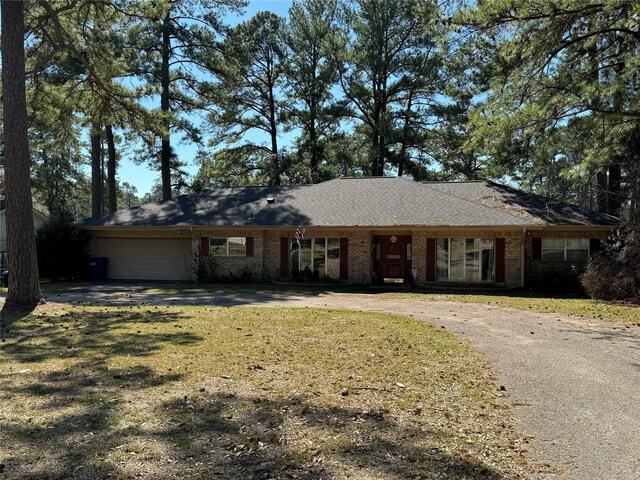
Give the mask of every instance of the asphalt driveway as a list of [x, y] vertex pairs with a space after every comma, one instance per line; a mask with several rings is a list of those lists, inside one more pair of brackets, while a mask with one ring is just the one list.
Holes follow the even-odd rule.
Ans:
[[572, 480], [621, 479], [640, 480], [640, 328], [617, 325], [551, 314], [544, 314], [476, 304], [381, 299], [374, 294], [341, 294], [317, 296], [288, 295], [283, 293], [259, 294], [226, 291], [209, 294], [148, 294], [141, 288], [110, 285], [77, 292], [50, 295], [49, 301], [82, 303], [171, 305], [176, 304], [233, 306], [250, 305], [333, 308], [388, 312], [407, 315], [437, 324], [460, 335], [492, 360], [499, 379], [514, 406], [515, 416], [524, 431], [533, 437], [530, 450], [534, 460], [551, 465], [550, 473], [541, 474], [536, 478]]

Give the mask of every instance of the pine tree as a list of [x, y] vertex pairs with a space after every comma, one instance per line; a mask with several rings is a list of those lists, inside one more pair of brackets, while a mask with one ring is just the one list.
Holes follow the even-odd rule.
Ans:
[[152, 0], [137, 4], [138, 18], [129, 34], [130, 42], [138, 47], [135, 55], [130, 59], [134, 73], [145, 80], [148, 95], [159, 99], [160, 105], [152, 134], [146, 136], [149, 159], [160, 164], [162, 192], [162, 200], [169, 200], [172, 195], [172, 186], [181, 182], [179, 177], [175, 182], [171, 176], [180, 177], [181, 164], [172, 145], [172, 132], [179, 131], [185, 140], [201, 144], [201, 135], [197, 126], [192, 123], [189, 116], [202, 110], [205, 106], [200, 95], [203, 66], [200, 59], [215, 48], [217, 34], [225, 30], [221, 20], [226, 12], [236, 12], [247, 3], [242, 0]]
[[592, 118], [593, 131], [585, 132], [584, 151], [590, 167], [599, 170], [593, 188], [602, 211], [620, 215], [629, 199], [630, 170], [625, 167], [623, 141], [628, 138], [640, 118], [640, 98], [637, 75], [637, 54], [640, 38], [637, 29], [637, 2], [623, 1], [598, 3], [563, 0], [555, 2], [530, 2], [522, 0], [478, 2], [477, 7], [462, 10], [453, 20], [473, 42], [469, 47], [475, 58], [477, 84], [487, 87], [478, 93], [486, 99], [473, 115], [476, 146], [495, 156], [505, 144], [518, 149], [525, 155], [543, 144], [549, 132], [577, 119]]
[[354, 113], [353, 117], [357, 120], [356, 132], [368, 138], [368, 173], [377, 176], [384, 175], [388, 165], [398, 164], [397, 156], [392, 153], [392, 149], [399, 145], [401, 164], [405, 169], [411, 123], [414, 118], [422, 118], [429, 113], [418, 107], [428, 104], [439, 92], [439, 51], [437, 39], [437, 6], [432, 2], [422, 2], [415, 0], [358, 0], [344, 7], [342, 15], [343, 37], [336, 39], [334, 49], [336, 53], [341, 87]]
[[322, 171], [322, 167], [328, 167], [331, 159], [326, 155], [330, 150], [328, 143], [334, 139], [340, 122], [347, 112], [343, 102], [336, 100], [332, 90], [337, 87], [337, 72], [332, 49], [332, 40], [336, 33], [337, 0], [304, 0], [294, 3], [290, 9], [285, 39], [288, 52], [288, 60], [285, 66], [286, 86], [286, 122], [289, 128], [300, 128], [301, 134], [297, 141], [297, 157], [303, 160], [304, 166], [298, 165], [299, 169], [304, 170], [308, 168], [307, 181], [314, 183], [332, 176], [332, 172], [328, 170]]
[[[216, 163], [235, 164], [236, 173], [241, 176], [255, 170], [271, 185], [280, 185], [282, 170], [281, 159], [282, 153], [279, 148], [278, 141], [282, 118], [282, 102], [278, 98], [278, 91], [283, 87], [283, 68], [285, 51], [283, 42], [284, 20], [271, 12], [260, 12], [251, 19], [231, 29], [219, 46], [220, 54], [205, 59], [217, 81], [208, 85], [206, 95], [213, 105], [213, 111], [207, 116], [214, 133], [212, 140], [213, 145], [231, 145], [216, 154]], [[268, 136], [265, 144], [247, 141], [245, 137], [249, 131], [262, 131]]]
[[30, 166], [27, 121], [24, 44], [24, 3], [7, 0], [2, 0], [1, 7], [2, 102], [3, 106], [3, 126], [5, 157], [6, 195], [6, 220], [9, 275], [9, 287], [6, 300], [7, 304], [26, 305], [35, 305], [41, 300], [32, 209], [32, 198], [30, 184]]

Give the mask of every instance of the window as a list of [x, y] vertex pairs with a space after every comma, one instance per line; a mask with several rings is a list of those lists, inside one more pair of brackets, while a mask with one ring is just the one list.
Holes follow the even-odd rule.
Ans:
[[319, 279], [339, 279], [340, 271], [340, 238], [309, 238], [301, 240], [300, 247], [295, 239], [290, 239], [291, 272], [292, 278]]
[[570, 260], [587, 261], [589, 254], [589, 239], [562, 238], [542, 238], [542, 260], [557, 260], [559, 261]]
[[226, 237], [222, 238], [209, 238], [209, 254], [212, 256], [233, 256], [235, 257], [240, 256], [244, 257], [247, 253], [246, 244], [246, 237]]
[[436, 279], [442, 281], [479, 282], [493, 282], [495, 278], [495, 248], [493, 239], [460, 239], [438, 238], [436, 244]]

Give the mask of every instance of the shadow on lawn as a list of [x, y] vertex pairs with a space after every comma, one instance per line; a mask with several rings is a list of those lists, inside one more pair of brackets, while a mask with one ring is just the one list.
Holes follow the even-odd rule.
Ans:
[[0, 456], [0, 477], [10, 479], [97, 479], [119, 477], [115, 462], [105, 460], [128, 436], [117, 429], [117, 424], [128, 419], [122, 413], [130, 404], [130, 397], [144, 399], [149, 389], [178, 382], [183, 376], [178, 373], [158, 373], [144, 364], [116, 367], [110, 366], [110, 360], [118, 356], [134, 357], [127, 362], [134, 363], [136, 357], [144, 357], [170, 344], [192, 344], [202, 340], [199, 336], [177, 328], [175, 333], [131, 332], [122, 329], [138, 323], [179, 323], [182, 319], [179, 313], [159, 312], [105, 312], [70, 313], [59, 316], [34, 316], [13, 324], [7, 332], [7, 342], [0, 345], [0, 356], [5, 362], [23, 364], [20, 371], [7, 366], [0, 375], [0, 401], [3, 405], [3, 413], [0, 417], [0, 436], [3, 440], [4, 456]]
[[[445, 434], [409, 424], [400, 425], [382, 411], [364, 411], [348, 407], [315, 404], [312, 398], [296, 397], [270, 399], [224, 394], [202, 394], [189, 400], [191, 407], [187, 410], [182, 399], [164, 405], [162, 410], [181, 420], [177, 427], [161, 432], [163, 442], [170, 444], [185, 462], [187, 477], [207, 478], [208, 471], [197, 464], [212, 465], [225, 478], [238, 478], [250, 480], [279, 479], [325, 480], [348, 477], [347, 469], [351, 470], [351, 478], [383, 478], [406, 479], [430, 478], [451, 479], [498, 479], [503, 477], [493, 469], [437, 447]], [[431, 440], [432, 448], [425, 447], [424, 440]]]
[[[179, 313], [167, 312], [160, 310], [133, 310], [127, 311], [122, 309], [116, 312], [106, 311], [94, 311], [75, 313], [68, 313], [61, 316], [49, 316], [33, 317], [29, 323], [18, 322], [6, 330], [8, 342], [3, 346], [3, 351], [18, 362], [35, 362], [65, 358], [73, 358], [89, 352], [93, 363], [98, 364], [115, 355], [146, 356], [169, 344], [192, 344], [203, 339], [199, 336], [177, 328], [175, 333], [127, 332], [120, 328], [135, 325], [175, 323], [178, 327], [182, 318]], [[34, 341], [45, 337], [47, 342], [34, 345]]]
[[[268, 397], [266, 390], [253, 396], [200, 390], [185, 398], [184, 389], [198, 388], [179, 373], [162, 373], [144, 364], [144, 357], [174, 343], [193, 344], [201, 341], [200, 337], [178, 328], [174, 334], [129, 333], [121, 328], [136, 322], [148, 322], [149, 312], [117, 312], [69, 314], [62, 317], [37, 317], [12, 325], [12, 341], [2, 345], [2, 356], [14, 362], [33, 362], [33, 372], [10, 372], [0, 376], [0, 401], [5, 409], [0, 417], [2, 479], [25, 479], [181, 478], [262, 480], [275, 479], [326, 480], [345, 477], [347, 468], [354, 478], [416, 479], [420, 478], [463, 479], [498, 479], [504, 477], [492, 468], [441, 447], [450, 433], [420, 427], [420, 422], [397, 423], [387, 411], [370, 411], [337, 405], [341, 397], [331, 400], [334, 406], [312, 396]], [[120, 368], [112, 368], [109, 359], [124, 354], [141, 358], [140, 363]], [[180, 323], [180, 313], [153, 312], [152, 323]], [[49, 370], [45, 360], [55, 360], [56, 370]]]
[[12, 305], [5, 302], [0, 310], [0, 342], [5, 342], [6, 338], [7, 330], [9, 326], [16, 322], [29, 316], [35, 309], [36, 305], [30, 306], [22, 306]]
[[[91, 400], [79, 398], [89, 386], [67, 389], [63, 395], [74, 404], [81, 404], [77, 411], [45, 425], [15, 424], [4, 425], [5, 437], [12, 440], [12, 450], [27, 453], [4, 459], [6, 479], [47, 479], [162, 478], [265, 480], [274, 479], [325, 480], [347, 478], [421, 479], [434, 478], [449, 480], [497, 480], [505, 477], [492, 468], [437, 447], [427, 448], [422, 443], [425, 438], [435, 438], [434, 445], [443, 434], [407, 425], [399, 425], [378, 412], [366, 412], [345, 407], [319, 406], [300, 398], [270, 400], [221, 394], [206, 395], [191, 399], [176, 398], [156, 409], [159, 421], [155, 429], [115, 424], [126, 408], [116, 391], [108, 391], [105, 398]], [[127, 389], [143, 396], [148, 384], [138, 379], [127, 384]], [[151, 375], [155, 382], [171, 383], [180, 380], [180, 376], [162, 377]], [[37, 396], [51, 395], [45, 390], [28, 391]], [[63, 408], [59, 403], [48, 403], [47, 409]], [[49, 377], [42, 380], [58, 384], [59, 378]], [[107, 387], [117, 387], [118, 381]]]

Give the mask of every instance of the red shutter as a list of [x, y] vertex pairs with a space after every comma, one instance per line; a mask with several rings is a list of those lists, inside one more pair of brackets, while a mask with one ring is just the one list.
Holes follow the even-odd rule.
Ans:
[[249, 257], [253, 257], [254, 255], [254, 237], [246, 237], [246, 256]]
[[436, 238], [428, 238], [427, 241], [426, 264], [427, 271], [426, 272], [426, 281], [436, 281]]
[[590, 241], [590, 255], [593, 255], [600, 251], [601, 245], [601, 240], [597, 238], [591, 238]]
[[496, 263], [495, 280], [497, 283], [505, 283], [506, 280], [505, 275], [505, 238], [496, 238], [495, 243], [495, 253], [496, 257], [495, 260]]
[[287, 278], [290, 276], [289, 265], [289, 237], [281, 237], [280, 242], [280, 274], [282, 278]]
[[200, 249], [200, 253], [201, 257], [204, 257], [209, 256], [209, 247], [210, 243], [209, 241], [209, 237], [201, 237]]
[[340, 280], [348, 280], [348, 238], [340, 238]]
[[535, 260], [542, 260], [542, 238], [532, 238], [532, 259]]

